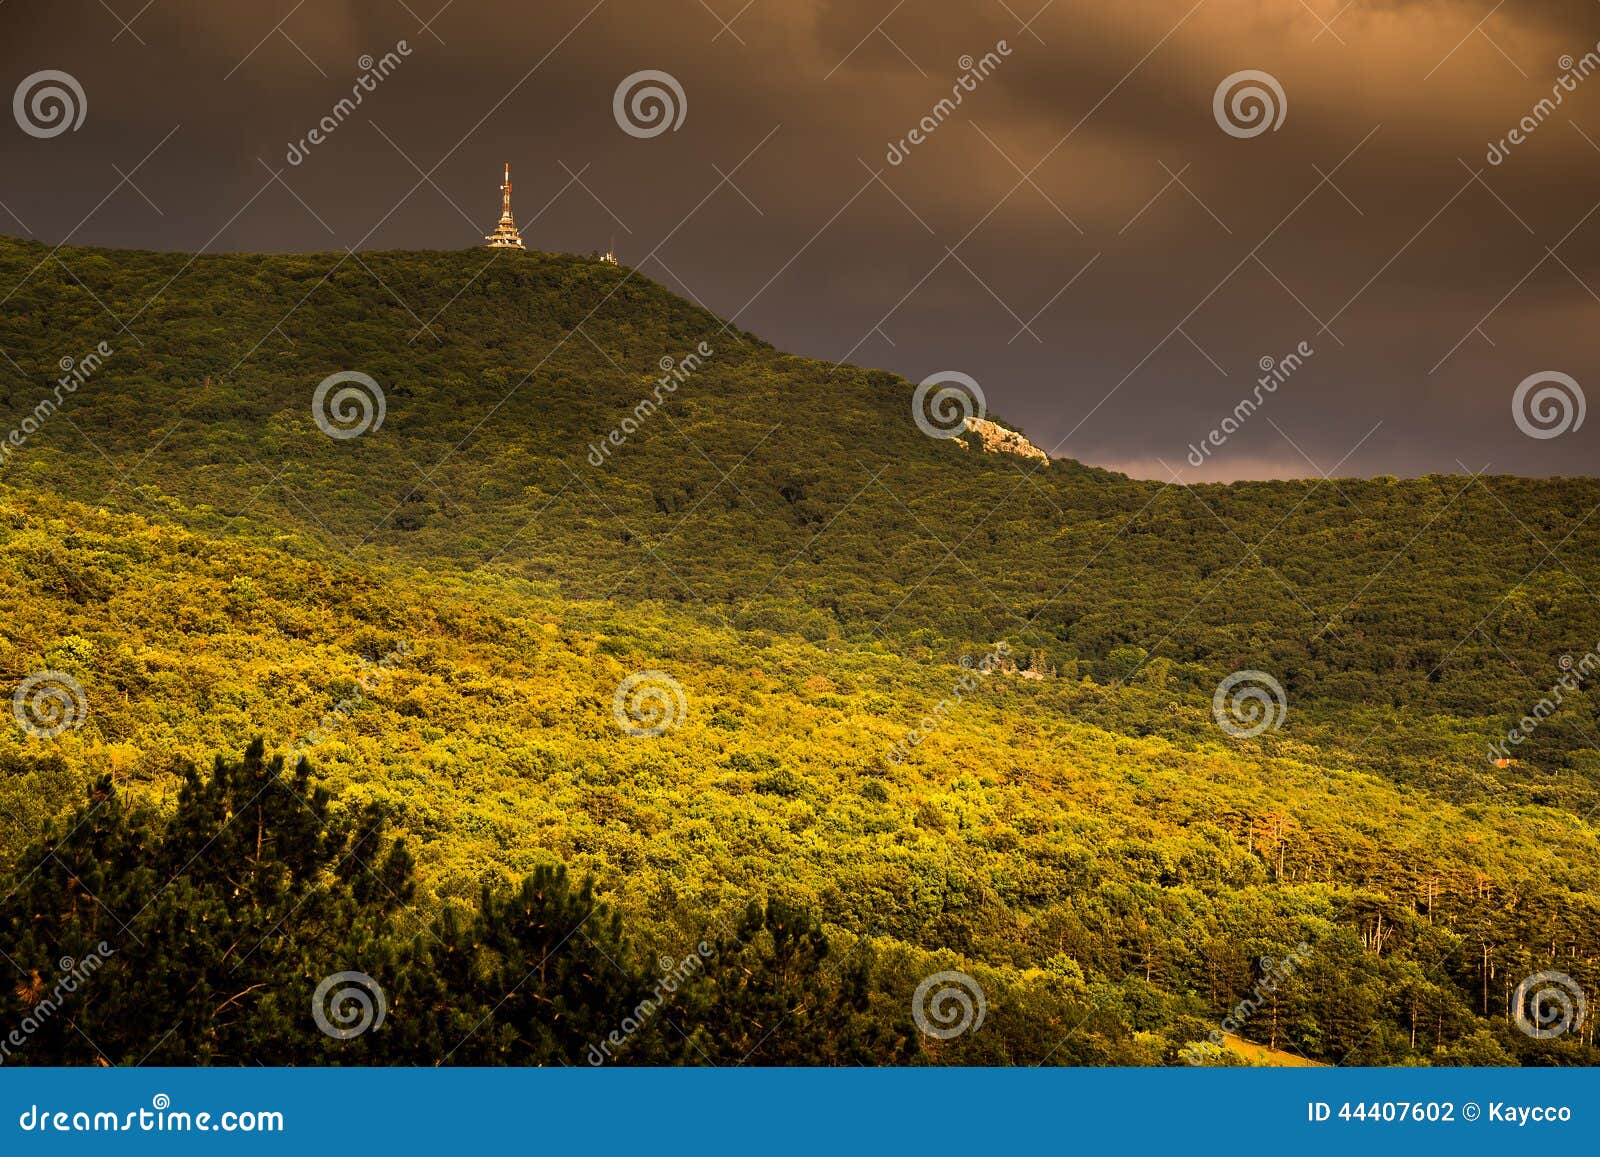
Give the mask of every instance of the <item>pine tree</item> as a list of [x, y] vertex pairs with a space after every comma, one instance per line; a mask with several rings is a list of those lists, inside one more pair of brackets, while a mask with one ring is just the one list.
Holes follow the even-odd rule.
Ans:
[[92, 958], [99, 962], [18, 1050], [16, 1059], [33, 1063], [284, 1063], [326, 1060], [329, 1041], [310, 1014], [310, 1000], [321, 978], [394, 953], [374, 947], [393, 938], [393, 916], [414, 894], [411, 859], [402, 843], [384, 841], [385, 818], [374, 809], [337, 813], [302, 759], [290, 774], [279, 757], [268, 761], [258, 740], [236, 764], [219, 758], [208, 776], [186, 766], [175, 813], [165, 821], [146, 808], [129, 810], [108, 779], [94, 785], [88, 803], [26, 851], [0, 910], [0, 932], [29, 991], [17, 995], [12, 1020], [24, 1019], [39, 1002], [32, 977], [53, 990], [53, 978]]

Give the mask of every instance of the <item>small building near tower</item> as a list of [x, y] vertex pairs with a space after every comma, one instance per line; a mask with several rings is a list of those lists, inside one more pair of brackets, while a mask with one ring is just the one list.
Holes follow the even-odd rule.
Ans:
[[509, 163], [506, 163], [502, 187], [502, 214], [494, 232], [485, 237], [486, 247], [495, 248], [512, 248], [523, 251], [525, 247], [515, 224], [511, 208], [511, 196], [512, 186], [509, 175]]

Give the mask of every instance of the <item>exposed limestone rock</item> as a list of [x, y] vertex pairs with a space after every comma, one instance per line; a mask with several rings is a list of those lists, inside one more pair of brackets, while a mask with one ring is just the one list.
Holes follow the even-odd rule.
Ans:
[[1049, 456], [1020, 433], [1006, 428], [986, 419], [967, 417], [967, 430], [960, 440], [962, 444], [986, 453], [1004, 453], [1048, 463]]

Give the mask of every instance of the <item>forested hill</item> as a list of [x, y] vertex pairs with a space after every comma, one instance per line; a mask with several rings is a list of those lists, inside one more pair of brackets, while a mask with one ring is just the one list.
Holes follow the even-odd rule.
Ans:
[[[486, 567], [570, 596], [681, 604], [708, 621], [818, 640], [837, 638], [943, 660], [999, 639], [1061, 673], [1168, 683], [1204, 699], [1227, 672], [1254, 668], [1275, 674], [1297, 705], [1396, 707], [1485, 720], [1465, 745], [1480, 753], [1559, 678], [1561, 657], [1587, 654], [1600, 639], [1600, 481], [1456, 477], [1164, 486], [1057, 460], [1049, 466], [925, 436], [912, 421], [912, 384], [887, 374], [786, 356], [630, 270], [571, 256], [493, 252], [203, 256], [71, 249], [0, 239], [0, 285], [17, 286], [0, 311], [0, 401], [16, 424], [49, 394], [65, 357], [80, 361], [102, 341], [114, 352], [5, 466], [0, 481], [335, 560], [469, 570]], [[338, 371], [370, 374], [385, 396], [381, 426], [356, 438], [329, 438], [312, 419], [313, 391]], [[1592, 714], [1583, 704], [1545, 726], [1524, 751], [1533, 766], [1596, 769], [1572, 753], [1594, 748]], [[616, 446], [607, 441], [651, 396], [664, 401]], [[664, 361], [697, 367], [663, 391]]]
[[[81, 878], [119, 879], [118, 900], [143, 913], [155, 888], [127, 866], [206, 844], [217, 799], [270, 773], [270, 756], [303, 753], [345, 825], [374, 809], [411, 848], [394, 935], [448, 944], [511, 919], [483, 888], [566, 864], [627, 919], [640, 967], [769, 900], [818, 922], [812, 964], [834, 943], [876, 971], [807, 974], [808, 997], [854, 1009], [881, 1040], [908, 1041], [911, 993], [930, 972], [959, 967], [980, 979], [993, 1004], [990, 1028], [919, 1057], [953, 1062], [1172, 1063], [1260, 984], [1257, 962], [1312, 952], [1244, 1036], [1324, 1062], [1594, 1062], [1593, 1030], [1545, 1043], [1511, 1027], [1517, 981], [1545, 969], [1600, 984], [1600, 718], [1585, 678], [1600, 640], [1600, 481], [1450, 477], [1174, 486], [927, 437], [913, 419], [913, 384], [888, 374], [786, 356], [630, 270], [571, 256], [493, 252], [196, 256], [62, 249], [0, 238], [0, 594], [0, 688], [52, 671], [83, 694], [71, 724], [47, 736], [0, 728], [0, 897], [0, 929], [27, 927], [27, 961], [46, 972], [63, 951], [34, 917], [51, 903], [96, 934], [99, 908], [69, 902]], [[1235, 672], [1261, 672], [1282, 686], [1287, 714], [1245, 737], [1219, 728], [1212, 695]], [[303, 1008], [302, 979], [347, 968], [315, 938], [283, 948], [291, 979], [263, 967], [261, 992]], [[630, 734], [618, 695], [639, 674], [683, 694], [662, 734]], [[1563, 678], [1570, 684], [1502, 767], [1486, 753]], [[88, 843], [39, 832], [92, 790]], [[508, 1031], [500, 1060], [583, 1063]], [[243, 766], [205, 789], [188, 769], [249, 750]], [[170, 1024], [161, 1007], [125, 1047], [136, 1061]], [[240, 929], [277, 929], [284, 914], [271, 904], [236, 913]], [[30, 877], [29, 847], [52, 849], [56, 869]], [[825, 1060], [820, 1029], [785, 1058]], [[222, 871], [204, 884], [227, 910], [235, 886]], [[113, 789], [143, 814], [97, 811]], [[194, 1039], [231, 1058], [198, 1013]]]

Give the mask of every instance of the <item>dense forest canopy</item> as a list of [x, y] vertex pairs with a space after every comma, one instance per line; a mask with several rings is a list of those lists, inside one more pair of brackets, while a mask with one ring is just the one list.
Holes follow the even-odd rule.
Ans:
[[[1220, 1063], [1246, 1055], [1208, 1044], [1241, 1000], [1256, 1000], [1239, 1034], [1276, 1049], [1331, 1063], [1594, 1063], [1593, 1026], [1543, 1041], [1513, 1027], [1517, 983], [1545, 970], [1600, 987], [1600, 720], [1584, 663], [1600, 646], [1600, 480], [1445, 477], [1175, 486], [927, 438], [912, 421], [910, 382], [784, 355], [627, 269], [563, 255], [467, 253], [187, 256], [48, 248], [0, 238], [0, 282], [20, 286], [0, 309], [0, 423], [27, 432], [0, 469], [0, 666], [5, 692], [52, 671], [81, 689], [81, 713], [54, 735], [0, 729], [0, 911], [13, 1024], [35, 1008], [59, 961], [106, 942], [117, 950], [64, 1009], [113, 1063], [136, 1063], [175, 1022], [163, 1061], [436, 1061], [460, 1029], [441, 1009], [488, 1009], [555, 914], [603, 907], [616, 967], [597, 980], [588, 947], [568, 960], [571, 1020], [554, 1027], [537, 1003], [510, 1010], [453, 1062], [584, 1063], [593, 1033], [653, 982], [654, 961], [720, 945], [668, 1018], [616, 1052], [623, 1063], [739, 1061], [783, 1009], [811, 1009], [750, 1057], [771, 1062]], [[388, 978], [389, 1018], [346, 1053], [296, 1014], [321, 978], [349, 968]], [[233, 841], [231, 795], [247, 777], [296, 786], [266, 848], [178, 870], [210, 838]], [[942, 969], [975, 976], [989, 1007], [979, 1030], [943, 1042], [908, 1018], [918, 982]], [[1219, 730], [1211, 702], [1220, 680], [1244, 670], [1268, 673], [1284, 690], [1282, 725], [1245, 738]], [[356, 371], [379, 384], [384, 410], [359, 437], [329, 436], [312, 411], [319, 382]], [[651, 671], [670, 679], [666, 728], [619, 727], [618, 688]], [[286, 925], [247, 983], [226, 991], [234, 940]], [[94, 1061], [65, 1027], [14, 1059]], [[1496, 765], [1489, 751], [1560, 686], [1559, 700]], [[148, 1018], [125, 1016], [141, 973], [166, 975]], [[376, 892], [345, 855], [367, 838]], [[182, 916], [214, 910], [226, 928], [200, 935]]]

